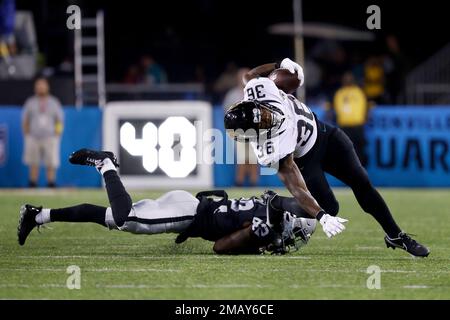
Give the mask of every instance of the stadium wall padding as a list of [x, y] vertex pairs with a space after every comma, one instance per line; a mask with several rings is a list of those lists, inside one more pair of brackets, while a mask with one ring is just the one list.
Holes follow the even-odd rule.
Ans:
[[[376, 186], [397, 187], [450, 187], [450, 106], [384, 106], [373, 109], [367, 128], [368, 143], [367, 150], [369, 159], [368, 170], [371, 179]], [[72, 151], [82, 147], [101, 149], [102, 113], [98, 108], [84, 108], [79, 111], [72, 107], [65, 107], [65, 128], [61, 145], [61, 166], [58, 172], [57, 184], [61, 186], [92, 187], [101, 187], [100, 176], [91, 168], [69, 165], [67, 158]], [[26, 187], [28, 182], [28, 171], [22, 162], [23, 138], [21, 128], [21, 107], [13, 106], [0, 106], [0, 187]], [[234, 176], [235, 166], [231, 164], [214, 164], [214, 180], [216, 187], [230, 187], [234, 185]], [[272, 176], [261, 176], [259, 186], [264, 187], [282, 187], [277, 175]], [[223, 107], [215, 106], [213, 110], [213, 127], [223, 129]], [[341, 187], [342, 183], [329, 176], [330, 185]], [[45, 173], [42, 168], [39, 184], [45, 186]], [[323, 118], [323, 111], [318, 108], [313, 108], [319, 118]], [[230, 145], [225, 152], [229, 152]]]
[[[101, 148], [101, 134], [102, 112], [97, 108], [85, 108], [78, 111], [72, 107], [66, 107], [64, 110], [65, 117], [64, 126], [64, 131], [62, 136], [60, 153], [61, 165], [57, 174], [57, 185], [68, 187], [101, 187], [101, 176], [94, 169], [86, 167], [70, 165], [67, 160], [70, 153], [77, 149], [84, 147], [97, 149]], [[13, 106], [9, 107], [2, 106], [0, 109], [0, 187], [8, 187], [12, 188], [21, 187], [26, 187], [28, 184], [28, 168], [24, 165], [22, 160], [23, 144], [23, 136], [21, 126], [21, 116], [22, 108]], [[45, 171], [41, 167], [39, 182], [40, 186], [46, 186]]]

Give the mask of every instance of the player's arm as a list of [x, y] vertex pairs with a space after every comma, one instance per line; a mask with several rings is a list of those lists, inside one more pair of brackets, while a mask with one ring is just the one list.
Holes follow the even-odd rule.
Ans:
[[283, 158], [279, 163], [279, 167], [278, 174], [281, 180], [302, 208], [311, 216], [317, 219], [321, 224], [326, 235], [330, 237], [342, 232], [346, 227], [342, 224], [348, 220], [329, 215], [323, 210], [311, 194], [308, 189], [301, 173], [293, 159], [293, 155], [291, 154]]
[[258, 77], [266, 77], [273, 71], [278, 68], [279, 68], [279, 64], [277, 63], [267, 63], [269, 64], [264, 64], [252, 69], [244, 75], [243, 79], [244, 83], [245, 84], [246, 84], [251, 80]]
[[270, 73], [276, 69], [281, 68], [289, 70], [293, 74], [295, 73], [300, 81], [300, 85], [303, 85], [304, 79], [303, 68], [298, 64], [288, 58], [286, 58], [281, 61], [272, 63], [264, 64], [254, 68], [244, 75], [243, 80], [245, 85], [251, 80], [258, 77], [267, 77]]
[[215, 242], [213, 249], [217, 254], [252, 254], [259, 253], [259, 248], [264, 247], [273, 242], [276, 236], [275, 232], [264, 222], [258, 218], [254, 218], [252, 223], [249, 222], [244, 224], [243, 228], [223, 237]]
[[251, 226], [248, 226], [244, 228], [234, 232], [233, 233], [222, 238], [216, 241], [213, 247], [214, 252], [218, 254], [234, 254], [243, 253], [249, 249], [254, 249]]
[[278, 174], [281, 180], [303, 209], [312, 217], [316, 218], [319, 213], [323, 210], [311, 194], [307, 188], [306, 184], [302, 175], [300, 171], [295, 163], [293, 159], [293, 155], [291, 154], [283, 158], [279, 163], [279, 169]]

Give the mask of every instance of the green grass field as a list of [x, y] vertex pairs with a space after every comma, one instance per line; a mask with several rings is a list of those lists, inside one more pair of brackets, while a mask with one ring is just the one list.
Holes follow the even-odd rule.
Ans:
[[[212, 253], [212, 243], [192, 238], [182, 245], [174, 245], [175, 235], [138, 236], [117, 231], [111, 231], [93, 224], [72, 224], [54, 223], [40, 233], [33, 231], [23, 248], [17, 244], [16, 231], [19, 206], [26, 202], [47, 207], [60, 207], [86, 202], [105, 205], [108, 199], [102, 190], [18, 191], [0, 191], [0, 299], [7, 299], [379, 299], [450, 299], [450, 231], [449, 190], [408, 190], [386, 189], [381, 191], [403, 229], [417, 235], [417, 239], [430, 247], [432, 252], [427, 259], [414, 259], [403, 251], [387, 249], [384, 244], [382, 231], [370, 216], [362, 212], [350, 191], [338, 188], [336, 195], [341, 205], [340, 216], [350, 219], [346, 231], [333, 239], [327, 239], [319, 226], [308, 245], [297, 252], [283, 256], [218, 256]], [[81, 289], [70, 290], [66, 287], [67, 269], [72, 264], [81, 268]], [[367, 268], [374, 264], [381, 268], [381, 289], [368, 290], [367, 285]], [[234, 189], [229, 191], [230, 196], [237, 197], [258, 194], [262, 190], [250, 189]], [[133, 199], [157, 197], [162, 192], [132, 192]]]

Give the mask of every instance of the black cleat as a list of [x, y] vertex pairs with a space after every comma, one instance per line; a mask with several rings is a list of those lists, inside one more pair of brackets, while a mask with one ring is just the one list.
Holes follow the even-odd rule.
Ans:
[[266, 220], [267, 224], [275, 230], [273, 231], [282, 232], [283, 226], [283, 216], [284, 210], [279, 209], [274, 207], [271, 202], [279, 195], [277, 193], [271, 190], [266, 190], [262, 196], [262, 197], [266, 202], [266, 216], [267, 214]]
[[18, 228], [18, 241], [21, 246], [25, 243], [26, 239], [32, 230], [36, 227], [40, 226], [35, 220], [36, 215], [42, 211], [42, 207], [37, 207], [27, 204], [21, 206], [20, 211], [19, 221]]
[[405, 250], [413, 256], [418, 257], [426, 257], [430, 254], [430, 250], [426, 247], [417, 242], [411, 238], [407, 233], [401, 232], [397, 238], [390, 238], [387, 236], [384, 237], [387, 248], [392, 247], [395, 251], [395, 248], [399, 248]]
[[109, 158], [113, 163], [115, 167], [120, 167], [117, 158], [113, 152], [105, 151], [97, 151], [84, 148], [72, 153], [69, 158], [69, 162], [73, 164], [92, 166], [97, 167], [101, 165], [104, 159]]

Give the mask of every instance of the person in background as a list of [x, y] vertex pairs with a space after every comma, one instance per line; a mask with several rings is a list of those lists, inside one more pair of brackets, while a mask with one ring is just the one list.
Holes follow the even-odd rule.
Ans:
[[166, 72], [161, 65], [156, 62], [152, 56], [148, 55], [141, 56], [140, 64], [141, 70], [143, 74], [144, 83], [153, 84], [158, 84], [167, 83], [168, 81]]
[[59, 166], [60, 162], [59, 156], [60, 142], [60, 137], [63, 130], [63, 111], [60, 103], [54, 96], [50, 95], [50, 90], [48, 81], [44, 78], [38, 78], [35, 82], [34, 90], [36, 94], [26, 100], [22, 116], [22, 126], [25, 139], [24, 150], [24, 163], [29, 166], [29, 187], [36, 187], [39, 176], [39, 168], [42, 161], [46, 168], [48, 187], [56, 187], [56, 170]]
[[364, 91], [366, 95], [369, 100], [374, 102], [377, 104], [381, 104], [385, 102], [385, 76], [384, 71], [383, 62], [381, 58], [377, 56], [372, 56], [367, 59], [364, 68]]
[[[243, 186], [246, 178], [249, 176], [250, 184], [255, 187], [258, 183], [259, 176], [257, 160], [254, 153], [251, 149], [248, 143], [236, 142], [236, 149], [237, 169], [236, 171], [235, 182], [237, 186]], [[229, 106], [244, 99], [244, 86], [243, 78], [246, 73], [251, 70], [248, 68], [242, 68], [237, 71], [237, 73], [235, 77], [236, 85], [227, 92], [223, 101], [224, 111], [226, 112]]]
[[137, 84], [141, 82], [141, 75], [140, 75], [138, 66], [134, 65], [132, 65], [128, 67], [127, 71], [123, 80], [123, 83], [128, 84]]
[[394, 35], [390, 35], [386, 37], [387, 53], [384, 58], [384, 70], [386, 77], [386, 87], [389, 98], [389, 102], [393, 104], [397, 104], [402, 102], [402, 98], [401, 93], [404, 88], [404, 83], [408, 68], [408, 60], [401, 50], [399, 43], [397, 39]]
[[366, 143], [365, 132], [365, 125], [367, 121], [369, 105], [364, 91], [356, 84], [354, 76], [351, 72], [346, 72], [342, 78], [342, 87], [334, 94], [333, 105], [336, 116], [336, 122], [341, 129], [346, 133], [353, 143], [357, 154], [363, 166], [367, 166], [367, 156], [365, 152]]

